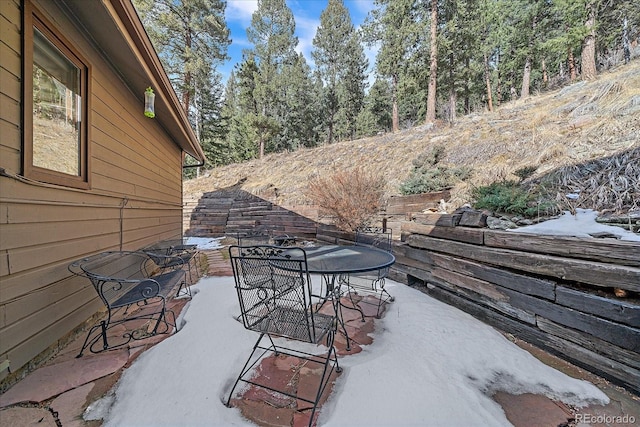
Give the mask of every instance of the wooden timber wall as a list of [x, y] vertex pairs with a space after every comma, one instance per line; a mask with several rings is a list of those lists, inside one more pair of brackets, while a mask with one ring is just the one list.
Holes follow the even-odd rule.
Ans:
[[[403, 225], [402, 241], [394, 241], [394, 251], [397, 261], [390, 276], [399, 282], [418, 287], [428, 295], [454, 306], [501, 330], [510, 333], [625, 387], [637, 395], [640, 391], [640, 244], [626, 241], [535, 235], [457, 226], [430, 225], [408, 222]], [[319, 229], [318, 239], [333, 243], [348, 243], [354, 236], [326, 227]], [[625, 298], [617, 298], [613, 292], [614, 288], [623, 289], [629, 295]]]
[[314, 238], [317, 231], [317, 224], [315, 219], [309, 217], [315, 215], [317, 219], [317, 210], [307, 208], [301, 215], [299, 208], [295, 210], [279, 206], [266, 199], [256, 196], [237, 187], [236, 186], [205, 193], [194, 199], [189, 200], [185, 198], [185, 205], [183, 215], [185, 235], [205, 237], [210, 236], [234, 236], [240, 233], [256, 231], [265, 231], [273, 235], [284, 234], [293, 235], [304, 238]]
[[[308, 237], [316, 237], [317, 227], [331, 222], [331, 218], [319, 218], [319, 207], [311, 205], [282, 206], [278, 204], [277, 194], [269, 193], [255, 195], [241, 189], [240, 184], [230, 187], [200, 194], [184, 200], [183, 223], [185, 234], [193, 236], [215, 236], [230, 235], [262, 228], [277, 233]], [[437, 210], [440, 200], [449, 200], [449, 191], [406, 196], [394, 196], [390, 198], [379, 214], [377, 220], [380, 224], [384, 220], [386, 226], [396, 236], [400, 236], [402, 223], [416, 213], [428, 210]]]
[[21, 125], [21, 2], [17, 0], [0, 0], [0, 80], [0, 165], [6, 173], [0, 179], [0, 345], [1, 379], [42, 358], [64, 344], [67, 335], [103, 307], [89, 281], [72, 276], [67, 269], [68, 263], [87, 254], [112, 249], [135, 249], [161, 239], [180, 236], [182, 231], [182, 152], [166, 133], [159, 122], [146, 119], [141, 112], [141, 98], [130, 91], [92, 42], [92, 36], [78, 30], [83, 26], [73, 22], [53, 1], [36, 2], [59, 32], [65, 35], [91, 64], [90, 158], [91, 190], [80, 190], [21, 179], [22, 132]]

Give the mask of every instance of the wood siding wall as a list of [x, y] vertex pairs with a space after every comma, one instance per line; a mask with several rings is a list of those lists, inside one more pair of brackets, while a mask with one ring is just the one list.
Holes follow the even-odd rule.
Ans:
[[[403, 225], [402, 241], [393, 241], [396, 260], [390, 275], [392, 279], [418, 288], [429, 295], [466, 312], [491, 325], [609, 379], [635, 393], [640, 393], [640, 249], [638, 242], [535, 235], [466, 227], [436, 226], [408, 222]], [[331, 243], [349, 244], [354, 236], [328, 227], [320, 227], [317, 239]], [[613, 288], [625, 289], [629, 294], [626, 298], [614, 297]]]
[[182, 231], [182, 153], [156, 120], [146, 119], [143, 114], [143, 95], [131, 92], [86, 35], [52, 2], [44, 0], [37, 3], [49, 20], [89, 61], [92, 68], [89, 119], [89, 167], [91, 189], [85, 191], [28, 181], [20, 178], [22, 145], [21, 112], [21, 6], [18, 0], [2, 0], [0, 4], [0, 58], [0, 165], [7, 173], [0, 177], [0, 361], [9, 360], [9, 370], [0, 372], [0, 379], [19, 369], [43, 352], [49, 351], [100, 308], [95, 291], [87, 280], [70, 276], [67, 266], [70, 262], [87, 254], [114, 249], [136, 249], [158, 240], [180, 236]]

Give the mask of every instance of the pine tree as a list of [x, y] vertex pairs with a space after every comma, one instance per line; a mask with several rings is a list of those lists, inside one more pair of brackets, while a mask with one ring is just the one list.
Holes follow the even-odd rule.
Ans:
[[386, 79], [378, 79], [373, 84], [365, 98], [364, 103], [364, 107], [359, 114], [357, 118], [357, 134], [359, 137], [376, 135], [377, 133], [390, 131], [392, 129], [391, 106], [392, 98], [390, 85]]
[[135, 0], [134, 3], [150, 36], [185, 110], [189, 111], [195, 91], [196, 80], [203, 78], [224, 61], [228, 59], [227, 50], [229, 43], [229, 31], [224, 18], [226, 3], [221, 0]]
[[411, 62], [412, 55], [415, 49], [420, 46], [425, 35], [425, 20], [418, 19], [419, 15], [418, 6], [415, 0], [376, 0], [375, 3], [377, 7], [370, 12], [366, 19], [363, 29], [364, 40], [370, 45], [379, 45], [379, 50], [376, 59], [376, 72], [379, 77], [389, 79], [392, 97], [392, 129], [395, 133], [399, 128], [398, 94], [401, 74], [405, 73]]
[[368, 84], [366, 78], [366, 71], [368, 67], [368, 61], [365, 56], [359, 34], [354, 31], [351, 36], [345, 44], [346, 50], [351, 54], [346, 57], [345, 71], [340, 81], [338, 93], [339, 107], [338, 115], [340, 124], [338, 130], [339, 139], [347, 139], [351, 140], [355, 138], [357, 130], [357, 117], [364, 106], [364, 100], [366, 88]]
[[438, 0], [430, 0], [430, 56], [429, 77], [429, 81], [427, 97], [427, 102], [426, 123], [431, 123], [435, 122], [436, 114], [436, 103], [437, 72], [438, 42], [437, 34], [438, 22]]
[[356, 117], [362, 108], [365, 88], [365, 72], [368, 65], [359, 37], [353, 26], [349, 13], [342, 0], [329, 0], [327, 7], [320, 15], [320, 25], [313, 40], [314, 49], [311, 54], [324, 85], [323, 96], [326, 109], [325, 121], [327, 142], [331, 143], [336, 139], [336, 122], [340, 121], [340, 128], [337, 133], [341, 137], [353, 138], [356, 130]]
[[278, 135], [285, 123], [282, 107], [286, 103], [282, 89], [287, 83], [287, 76], [282, 73], [289, 69], [285, 65], [291, 66], [296, 60], [297, 56], [295, 51], [298, 41], [294, 34], [295, 30], [295, 22], [292, 12], [286, 5], [284, 0], [258, 0], [258, 7], [252, 17], [251, 25], [247, 30], [248, 39], [254, 46], [250, 52], [254, 56], [257, 70], [254, 81], [255, 86], [252, 94], [256, 105], [256, 111], [252, 124], [258, 139], [259, 157], [263, 157], [266, 150], [273, 151], [279, 146]]

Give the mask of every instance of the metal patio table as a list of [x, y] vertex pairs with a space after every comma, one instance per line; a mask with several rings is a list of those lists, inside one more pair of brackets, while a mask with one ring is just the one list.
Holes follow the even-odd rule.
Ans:
[[350, 349], [350, 340], [342, 318], [342, 305], [340, 301], [341, 285], [344, 278], [351, 274], [374, 271], [388, 267], [395, 263], [395, 258], [393, 254], [384, 250], [373, 247], [365, 246], [328, 245], [304, 248], [307, 258], [308, 273], [321, 275], [323, 283], [322, 295], [312, 295], [320, 298], [324, 301], [331, 300], [346, 338], [348, 352]]

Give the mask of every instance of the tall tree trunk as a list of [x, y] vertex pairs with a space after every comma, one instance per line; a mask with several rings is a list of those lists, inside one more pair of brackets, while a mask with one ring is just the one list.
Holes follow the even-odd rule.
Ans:
[[431, 13], [430, 34], [431, 38], [430, 40], [431, 44], [430, 55], [430, 72], [427, 99], [427, 104], [426, 123], [431, 123], [435, 122], [436, 112], [436, 93], [437, 71], [437, 25], [438, 15], [437, 6], [438, 0], [431, 0]]
[[449, 94], [449, 112], [448, 116], [450, 124], [453, 124], [456, 120], [456, 107], [457, 97], [455, 89], [455, 59], [452, 51], [449, 55], [449, 79], [450, 83]]
[[630, 46], [628, 26], [628, 18], [625, 16], [623, 20], [623, 49], [624, 63], [626, 64], [630, 62]]
[[488, 59], [486, 52], [485, 52], [483, 56], [484, 62], [484, 71], [487, 93], [487, 98], [488, 108], [490, 112], [493, 112], [493, 107], [492, 96], [490, 76], [489, 72]]
[[263, 137], [261, 136], [260, 135], [259, 144], [259, 159], [262, 159], [264, 156], [264, 152], [265, 142]]
[[496, 65], [497, 73], [497, 81], [496, 85], [497, 101], [497, 105], [500, 105], [504, 97], [502, 93], [502, 77], [501, 66], [500, 68], [501, 62], [500, 64], [501, 59], [500, 50], [498, 50], [497, 55]]
[[531, 72], [531, 61], [530, 57], [527, 57], [526, 60], [523, 72], [523, 76], [521, 92], [520, 98], [523, 99], [528, 97], [529, 95], [530, 78]]
[[[186, 71], [185, 73], [183, 90], [182, 95], [182, 106], [184, 110], [188, 114], [189, 110], [190, 98], [190, 89], [191, 85], [192, 75], [191, 71]], [[191, 32], [187, 31], [185, 39], [186, 43], [185, 50], [187, 49], [191, 52], [191, 47], [192, 42], [191, 37]]]
[[392, 79], [392, 131], [395, 132], [399, 131], [399, 116], [398, 107], [397, 94], [398, 78], [397, 74], [393, 74]]
[[576, 73], [575, 58], [573, 54], [573, 50], [569, 47], [568, 50], [568, 64], [570, 79], [572, 82], [576, 80], [577, 75]]
[[453, 88], [450, 90], [449, 97], [449, 120], [452, 125], [455, 122], [457, 118], [456, 109], [457, 98], [455, 90]]
[[334, 125], [335, 115], [332, 111], [330, 114], [328, 130], [327, 142], [330, 144], [333, 143], [334, 133]]
[[531, 36], [529, 40], [528, 46], [528, 50], [525, 64], [523, 74], [523, 78], [520, 98], [523, 99], [529, 97], [530, 91], [531, 65], [531, 57], [533, 53], [534, 45], [534, 40], [536, 36], [537, 19], [537, 15], [534, 15], [532, 23], [532, 31]]
[[184, 82], [184, 86], [185, 86], [182, 93], [182, 99], [181, 103], [184, 110], [184, 111], [188, 113], [190, 100], [189, 86], [191, 83], [191, 72], [187, 72], [185, 73]]
[[[465, 79], [465, 87], [464, 100], [465, 114], [469, 114], [471, 113], [470, 106], [470, 94], [469, 79]], [[465, 64], [467, 69], [470, 69], [470, 59], [466, 57]]]
[[583, 41], [582, 50], [582, 80], [590, 80], [596, 78], [596, 65], [595, 58], [596, 48], [595, 44], [596, 40], [595, 31], [595, 21], [597, 5], [595, 1], [590, 1], [586, 6], [587, 18], [585, 26], [589, 32]]

